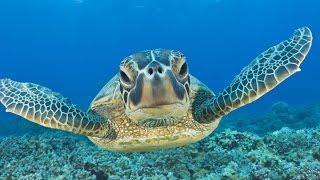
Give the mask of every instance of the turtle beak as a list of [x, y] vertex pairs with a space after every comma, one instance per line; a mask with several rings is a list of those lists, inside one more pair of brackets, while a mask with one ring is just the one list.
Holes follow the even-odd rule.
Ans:
[[[139, 74], [136, 80], [136, 86], [132, 90], [129, 95], [129, 106], [130, 112], [143, 111], [144, 116], [148, 116], [148, 118], [160, 118], [166, 115], [176, 113], [174, 116], [181, 116], [176, 112], [186, 113], [188, 98], [186, 90], [183, 85], [176, 78], [173, 72], [169, 69], [164, 67], [160, 64], [153, 62], [146, 69], [144, 73]], [[133, 117], [133, 119], [140, 119], [146, 117]], [[131, 117], [134, 116], [131, 112]], [[180, 109], [184, 109], [181, 112]]]
[[163, 67], [159, 64], [154, 65], [152, 63], [148, 68], [146, 73], [140, 74], [137, 79], [136, 86], [130, 93], [130, 101], [129, 105], [132, 110], [136, 109], [147, 108], [158, 108], [165, 105], [176, 104], [183, 104], [186, 100], [186, 93], [185, 89], [183, 85], [177, 81], [172, 71]]

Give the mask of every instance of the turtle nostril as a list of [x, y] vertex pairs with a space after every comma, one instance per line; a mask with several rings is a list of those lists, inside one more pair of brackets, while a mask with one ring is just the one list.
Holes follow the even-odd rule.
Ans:
[[163, 71], [162, 67], [160, 67], [159, 66], [158, 71], [161, 75], [163, 72]]
[[154, 69], [150, 68], [148, 70], [149, 75], [152, 75], [153, 74], [153, 70]]

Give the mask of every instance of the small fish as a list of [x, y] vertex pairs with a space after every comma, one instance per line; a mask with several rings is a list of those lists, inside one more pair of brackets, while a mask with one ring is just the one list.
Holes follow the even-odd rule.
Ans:
[[73, 0], [74, 2], [80, 4], [84, 3], [84, 0]]
[[143, 5], [135, 5], [135, 8], [145, 8], [145, 6]]

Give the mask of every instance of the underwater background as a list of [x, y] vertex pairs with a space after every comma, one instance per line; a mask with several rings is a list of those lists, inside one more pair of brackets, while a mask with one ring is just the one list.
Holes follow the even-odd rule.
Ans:
[[155, 152], [126, 154], [109, 152], [99, 148], [83, 137], [41, 127], [11, 114], [7, 114], [1, 105], [0, 112], [0, 179], [171, 179], [320, 179], [320, 50], [319, 35], [320, 29], [320, 1], [314, 0], [135, 0], [31, 0], [0, 0], [0, 78], [9, 78], [23, 82], [31, 82], [43, 85], [70, 98], [74, 103], [85, 109], [105, 83], [118, 72], [120, 60], [131, 54], [145, 49], [164, 48], [179, 50], [185, 54], [190, 68], [190, 73], [202, 81], [216, 93], [225, 88], [239, 71], [263, 51], [290, 37], [296, 28], [307, 26], [312, 30], [314, 38], [313, 45], [305, 61], [301, 67], [302, 71], [294, 75], [258, 101], [246, 106], [224, 118], [219, 127], [211, 136], [198, 143], [183, 147]]

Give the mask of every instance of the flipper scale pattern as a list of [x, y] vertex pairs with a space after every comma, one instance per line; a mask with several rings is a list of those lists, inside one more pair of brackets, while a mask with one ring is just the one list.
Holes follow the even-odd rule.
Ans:
[[59, 94], [54, 92], [47, 88], [31, 83], [22, 83], [13, 81], [9, 79], [0, 79], [0, 101], [5, 107], [7, 112], [10, 112], [20, 116], [26, 119], [46, 127], [58, 129], [89, 136], [100, 137], [106, 137], [111, 128], [107, 120], [94, 112], [91, 111], [87, 112], [83, 112], [80, 108], [75, 105], [68, 99]]
[[243, 106], [256, 100], [274, 88], [290, 76], [299, 71], [301, 63], [303, 62], [312, 44], [312, 34], [309, 28], [303, 27], [295, 31], [293, 37], [280, 43], [280, 44], [270, 48], [264, 52], [255, 59], [237, 75], [230, 85], [215, 97], [204, 102], [196, 108], [194, 115], [196, 120], [201, 123], [209, 123], [220, 118], [233, 110]]

